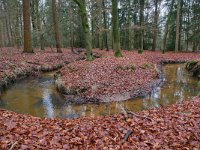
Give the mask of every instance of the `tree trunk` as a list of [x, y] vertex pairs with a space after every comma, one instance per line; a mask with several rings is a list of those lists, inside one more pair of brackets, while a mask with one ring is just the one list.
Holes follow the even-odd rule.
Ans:
[[169, 29], [169, 24], [172, 14], [173, 7], [174, 3], [175, 0], [172, 0], [170, 8], [167, 19], [165, 26], [164, 34], [162, 44], [162, 52], [165, 53], [166, 48], [167, 38], [169, 30], [168, 27]]
[[19, 49], [21, 44], [20, 39], [21, 39], [20, 34], [20, 9], [19, 11], [20, 7], [20, 3], [18, 1], [17, 3], [17, 10], [16, 19], [16, 23], [15, 34], [16, 34], [15, 38], [15, 42], [17, 46], [17, 49]]
[[127, 43], [128, 47], [127, 45], [129, 51], [130, 49], [131, 51], [131, 2], [132, 1], [128, 0], [128, 36]]
[[140, 0], [140, 29], [141, 27], [140, 32], [140, 39], [141, 41], [140, 42], [141, 46], [139, 52], [139, 53], [143, 53], [144, 49], [144, 32], [143, 28], [144, 18], [144, 0]]
[[158, 0], [155, 0], [155, 8], [154, 21], [154, 27], [156, 29], [152, 31], [154, 31], [153, 38], [153, 42], [152, 49], [154, 52], [156, 48], [157, 38], [157, 32], [158, 24], [157, 26], [158, 22]]
[[70, 17], [69, 15], [70, 19], [70, 43], [72, 53], [74, 50], [74, 28], [73, 24], [74, 20], [73, 21], [73, 17], [72, 13], [73, 15], [72, 5], [72, 1], [70, 1]]
[[180, 27], [180, 14], [181, 0], [177, 0], [177, 9], [176, 24], [176, 35], [175, 48], [175, 52], [178, 52], [179, 50], [179, 41]]
[[85, 41], [86, 49], [86, 59], [89, 60], [93, 60], [92, 51], [92, 44], [91, 40], [92, 41], [90, 32], [89, 25], [88, 17], [86, 7], [86, 1], [84, 0], [74, 0], [78, 5], [80, 9], [80, 13], [82, 20], [82, 24], [84, 32]]
[[57, 51], [58, 53], [62, 53], [61, 45], [60, 40], [60, 35], [58, 25], [58, 20], [56, 10], [56, 0], [52, 0], [52, 5], [53, 19], [54, 32], [55, 36], [56, 44]]
[[107, 52], [109, 49], [108, 42], [107, 29], [107, 22], [106, 15], [106, 11], [105, 7], [106, 9], [105, 4], [105, 0], [102, 0], [103, 11], [103, 15], [104, 29], [105, 29], [104, 34], [104, 42]]
[[24, 30], [24, 52], [27, 53], [33, 53], [32, 43], [31, 30], [30, 14], [30, 0], [23, 0], [23, 14]]
[[179, 45], [178, 49], [181, 50], [181, 37], [182, 33], [181, 35], [182, 31], [182, 26], [183, 22], [182, 24], [183, 20], [182, 22], [183, 14], [182, 10], [183, 6], [183, 0], [179, 0], [181, 1], [180, 4], [180, 15], [179, 22], [180, 20], [179, 25], [179, 38], [178, 45]]
[[115, 56], [117, 57], [121, 57], [123, 56], [121, 52], [120, 43], [120, 38], [119, 27], [118, 12], [118, 0], [112, 0], [112, 26], [113, 32], [112, 30], [113, 40], [113, 47], [115, 51]]

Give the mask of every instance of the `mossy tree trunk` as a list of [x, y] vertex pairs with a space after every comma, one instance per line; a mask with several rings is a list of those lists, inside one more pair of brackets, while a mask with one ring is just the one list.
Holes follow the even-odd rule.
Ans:
[[23, 14], [24, 30], [24, 51], [22, 52], [29, 53], [33, 53], [32, 43], [31, 30], [30, 14], [30, 0], [23, 0]]
[[89, 25], [88, 16], [86, 8], [86, 0], [74, 0], [74, 2], [76, 2], [80, 9], [80, 15], [82, 19], [82, 24], [84, 32], [85, 41], [86, 51], [86, 59], [89, 60], [93, 60], [92, 51], [92, 42], [90, 30]]
[[60, 53], [62, 53], [61, 45], [60, 40], [60, 34], [58, 24], [58, 20], [56, 10], [56, 0], [52, 0], [52, 5], [53, 19], [54, 30], [56, 43], [57, 52]]
[[113, 44], [113, 48], [115, 51], [115, 56], [117, 57], [121, 57], [123, 56], [121, 52], [120, 43], [120, 38], [119, 27], [118, 12], [118, 0], [112, 0], [112, 28]]

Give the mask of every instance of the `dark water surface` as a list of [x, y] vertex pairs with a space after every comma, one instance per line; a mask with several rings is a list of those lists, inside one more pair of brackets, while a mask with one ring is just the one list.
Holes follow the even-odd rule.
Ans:
[[53, 79], [53, 73], [47, 73], [42, 75], [42, 77], [37, 79], [33, 78], [29, 78], [22, 81], [19, 81], [3, 92], [0, 98], [0, 107], [6, 109], [14, 111], [19, 113], [33, 115], [33, 116], [53, 118], [77, 118], [83, 116], [96, 116], [116, 114], [121, 112], [121, 107], [124, 107], [130, 110], [135, 112], [155, 107], [158, 107], [174, 103], [178, 101], [184, 101], [185, 99], [193, 97], [198, 95], [200, 90], [197, 86], [197, 79], [190, 76], [184, 68], [184, 64], [168, 64], [170, 65], [165, 65], [163, 70], [165, 75], [166, 84], [162, 87], [158, 87], [154, 89], [150, 95], [144, 98], [139, 98], [131, 100], [119, 102], [104, 103], [100, 104], [84, 104], [80, 105], [68, 104], [66, 102], [62, 97], [56, 90]]

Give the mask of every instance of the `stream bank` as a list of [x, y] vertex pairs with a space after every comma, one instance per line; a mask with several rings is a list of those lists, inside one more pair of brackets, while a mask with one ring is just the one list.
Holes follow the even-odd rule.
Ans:
[[36, 52], [32, 54], [28, 54], [22, 53], [22, 50], [16, 50], [11, 48], [7, 48], [10, 50], [5, 49], [3, 54], [0, 58], [0, 93], [9, 85], [10, 85], [19, 80], [27, 78], [29, 76], [39, 77], [42, 72], [47, 72], [56, 70], [62, 68], [64, 65], [74, 61], [76, 61], [84, 59], [84, 57], [82, 54], [78, 55], [71, 52], [71, 50], [67, 49], [63, 49], [63, 53], [61, 54], [53, 52], [48, 50], [44, 51], [36, 51]]
[[[142, 55], [135, 52], [130, 52], [124, 51], [124, 58], [114, 58], [112, 52], [107, 52], [101, 55], [104, 57], [95, 60], [91, 62], [81, 61], [72, 63], [62, 68], [59, 75], [57, 75], [58, 79], [56, 80], [56, 84], [58, 89], [65, 97], [66, 101], [77, 104], [92, 103], [96, 103], [116, 101], [121, 101], [138, 97], [144, 97], [150, 93], [153, 89], [163, 84], [162, 78], [162, 67], [164, 64], [179, 63], [184, 63], [190, 60], [200, 60], [200, 54], [184, 53], [178, 53], [176, 54], [172, 53], [162, 54], [158, 52], [153, 52], [147, 51]], [[100, 51], [101, 54], [105, 52]]]

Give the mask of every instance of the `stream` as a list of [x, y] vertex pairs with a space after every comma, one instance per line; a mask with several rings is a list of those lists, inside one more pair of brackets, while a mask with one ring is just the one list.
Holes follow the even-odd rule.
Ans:
[[183, 64], [166, 64], [163, 70], [165, 83], [164, 86], [155, 88], [149, 95], [143, 98], [138, 98], [130, 100], [118, 102], [105, 103], [95, 104], [83, 104], [79, 105], [73, 104], [68, 104], [63, 98], [57, 91], [54, 82], [53, 76], [55, 72], [41, 74], [43, 75], [39, 78], [30, 77], [26, 79], [19, 81], [12, 85], [2, 92], [0, 99], [0, 108], [1, 108], [17, 112], [18, 113], [26, 114], [39, 117], [56, 118], [78, 118], [84, 116], [102, 116], [116, 114], [121, 113], [121, 107], [125, 107], [131, 111], [135, 112], [162, 106], [171, 104], [189, 99], [200, 94], [200, 89], [197, 85], [198, 79], [193, 77], [184, 69], [185, 65]]

